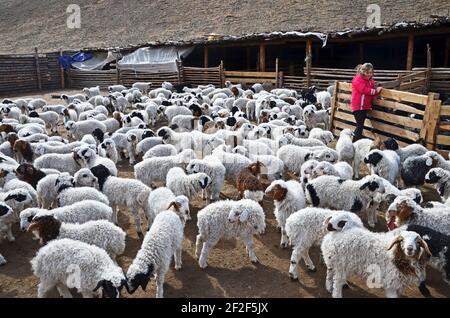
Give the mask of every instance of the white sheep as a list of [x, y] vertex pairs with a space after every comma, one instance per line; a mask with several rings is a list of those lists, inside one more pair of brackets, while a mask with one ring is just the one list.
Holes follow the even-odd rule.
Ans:
[[384, 289], [386, 297], [398, 297], [398, 293], [408, 286], [419, 286], [425, 279], [425, 268], [427, 260], [427, 254], [431, 255], [428, 247], [418, 233], [406, 231], [402, 231], [396, 236], [391, 233], [374, 233], [350, 221], [347, 214], [334, 214], [327, 222], [327, 228], [329, 232], [324, 238], [321, 245], [322, 254], [327, 268], [326, 287], [328, 291], [332, 293], [333, 298], [342, 298], [342, 288], [348, 278], [355, 275], [366, 278], [372, 273], [374, 268], [378, 270], [377, 283]]
[[113, 139], [109, 138], [105, 138], [102, 143], [98, 146], [98, 154], [109, 159], [116, 165], [119, 160], [119, 154], [115, 143]]
[[305, 207], [305, 198], [302, 186], [299, 182], [292, 180], [289, 181], [277, 180], [272, 182], [265, 192], [265, 194], [274, 200], [275, 209], [274, 210], [274, 214], [279, 228], [281, 228], [281, 240], [280, 245], [282, 248], [286, 248], [288, 244], [288, 239], [285, 227], [287, 218], [293, 213]]
[[76, 122], [72, 121], [68, 121], [65, 123], [65, 127], [68, 132], [72, 135], [72, 137], [80, 141], [82, 137], [87, 134], [91, 134], [97, 129], [101, 130], [104, 134], [107, 130], [106, 127], [101, 121], [89, 119], [89, 120], [82, 121]]
[[341, 130], [340, 135], [335, 148], [337, 152], [339, 157], [339, 161], [343, 161], [346, 162], [351, 165], [353, 162], [354, 153], [353, 140], [352, 142], [353, 133], [351, 130], [346, 128], [346, 129]]
[[106, 251], [99, 247], [75, 240], [67, 239], [62, 239], [49, 242], [46, 246], [42, 247], [31, 261], [32, 268], [34, 275], [39, 278], [38, 293], [38, 298], [43, 298], [56, 286], [60, 295], [66, 298], [73, 298], [68, 288], [75, 288], [86, 298], [93, 297], [93, 293], [102, 288], [103, 296], [107, 296], [111, 298], [115, 298], [119, 297], [121, 289], [126, 284], [126, 280], [122, 270], [108, 255]]
[[200, 191], [204, 192], [211, 183], [211, 178], [205, 173], [201, 172], [187, 175], [183, 169], [179, 167], [172, 167], [168, 172], [166, 176], [166, 187], [173, 191], [174, 195], [186, 195], [191, 201]]
[[315, 128], [311, 129], [309, 133], [309, 137], [307, 138], [313, 139], [317, 139], [321, 141], [326, 145], [327, 145], [334, 140], [334, 137], [331, 131], [320, 129], [322, 128]]
[[177, 154], [177, 150], [173, 145], [169, 144], [164, 144], [160, 145], [157, 145], [153, 147], [144, 153], [143, 157], [143, 160], [148, 159], [154, 157], [161, 157], [174, 156]]
[[52, 215], [60, 221], [70, 223], [84, 223], [88, 221], [104, 219], [105, 220], [112, 221], [112, 209], [108, 206], [98, 201], [86, 200], [84, 201], [78, 202], [71, 205], [50, 210], [35, 208], [30, 208], [23, 210], [20, 214], [20, 226], [23, 232], [27, 229], [35, 216]]
[[146, 159], [139, 163], [134, 166], [134, 174], [136, 179], [139, 180], [148, 186], [151, 186], [153, 182], [160, 181], [165, 181], [166, 176], [169, 170], [174, 167], [179, 166], [183, 166], [189, 163], [191, 159], [196, 158], [194, 153], [191, 149], [187, 149], [174, 156], [162, 157], [155, 157]]
[[29, 232], [36, 233], [39, 238], [42, 245], [46, 244], [51, 240], [67, 238], [80, 241], [103, 248], [113, 260], [124, 252], [125, 248], [125, 240], [126, 234], [122, 229], [110, 222], [105, 220], [99, 220], [91, 221], [81, 224], [64, 223], [57, 219], [51, 215], [45, 215], [47, 216], [35, 217], [27, 230]]
[[180, 218], [184, 222], [191, 219], [189, 204], [189, 199], [184, 195], [175, 196], [173, 192], [169, 188], [165, 187], [159, 187], [151, 192], [148, 199], [148, 204], [149, 208], [146, 212], [146, 216], [149, 224], [148, 228], [150, 229], [150, 227], [157, 214], [163, 211], [170, 210], [174, 211]]
[[127, 178], [114, 177], [106, 166], [102, 165], [98, 165], [91, 168], [91, 172], [98, 179], [99, 189], [108, 199], [110, 204], [113, 208], [113, 220], [117, 225], [118, 221], [118, 217], [117, 215], [119, 207], [129, 207], [133, 216], [138, 234], [142, 234], [141, 223], [139, 213], [139, 209], [143, 210], [144, 214], [148, 215], [148, 197], [151, 191], [151, 189], [138, 180]]
[[250, 165], [252, 162], [250, 159], [242, 155], [234, 153], [230, 153], [223, 150], [223, 147], [218, 147], [214, 149], [212, 155], [220, 160], [224, 167], [225, 167], [226, 171], [225, 177], [232, 182], [236, 182], [239, 172], [244, 168]]
[[209, 252], [218, 242], [222, 238], [240, 238], [244, 241], [249, 257], [252, 262], [259, 262], [254, 251], [253, 235], [261, 233], [265, 230], [265, 216], [261, 207], [257, 202], [248, 199], [244, 199], [239, 201], [218, 201], [207, 206], [198, 212], [197, 217], [197, 225], [199, 229], [199, 233], [196, 238], [196, 246], [195, 253], [197, 258], [199, 258], [199, 266], [206, 269]]
[[53, 153], [49, 153], [43, 155], [35, 160], [34, 165], [36, 168], [41, 169], [45, 168], [50, 169], [55, 169], [61, 172], [67, 172], [72, 175], [81, 168], [82, 161], [80, 157], [78, 157], [75, 153], [59, 154]]
[[334, 164], [326, 161], [322, 161], [317, 164], [313, 170], [311, 174], [312, 179], [316, 178], [322, 175], [330, 175], [337, 176], [345, 180], [351, 180], [353, 176], [353, 170], [351, 166], [346, 162], [341, 161]]
[[400, 174], [400, 159], [398, 155], [394, 151], [390, 150], [382, 150], [374, 149], [369, 152], [364, 159], [364, 163], [369, 167], [372, 174], [376, 174], [384, 178], [394, 185], [396, 184]]
[[321, 176], [312, 180], [307, 184], [305, 193], [307, 200], [315, 207], [320, 207], [340, 210], [344, 210], [356, 213], [360, 213], [367, 210], [368, 218], [368, 222], [369, 226], [374, 227], [377, 220], [376, 215], [376, 211], [374, 207], [370, 205], [376, 196], [384, 194], [384, 186], [383, 179], [376, 175], [369, 175], [358, 181], [350, 180], [346, 180], [333, 176]]
[[[13, 242], [15, 241], [15, 237], [13, 235], [12, 230], [12, 226], [17, 220], [11, 207], [9, 207], [6, 203], [2, 202], [0, 202], [0, 240], [1, 240], [5, 237], [7, 238], [9, 242]], [[0, 266], [6, 264], [7, 262], [5, 258], [0, 254]]]
[[[324, 223], [331, 216], [342, 211], [331, 210], [322, 208], [315, 208], [312, 207], [299, 210], [292, 214], [287, 218], [285, 227], [289, 242], [293, 249], [290, 262], [289, 275], [292, 279], [298, 279], [298, 264], [301, 257], [309, 271], [315, 271], [316, 269], [309, 255], [310, 248], [314, 246], [320, 246], [323, 238], [328, 232]], [[352, 213], [348, 213], [349, 219], [356, 223], [360, 223], [362, 227], [361, 219], [356, 215]]]
[[173, 256], [174, 257], [175, 269], [180, 271], [182, 264], [181, 258], [184, 226], [178, 215], [172, 211], [162, 211], [156, 216], [150, 229], [145, 236], [140, 249], [128, 270], [126, 275], [127, 279], [128, 292], [132, 294], [141, 286], [144, 291], [152, 274], [155, 275], [157, 285], [156, 292], [156, 297], [163, 298], [163, 284]]

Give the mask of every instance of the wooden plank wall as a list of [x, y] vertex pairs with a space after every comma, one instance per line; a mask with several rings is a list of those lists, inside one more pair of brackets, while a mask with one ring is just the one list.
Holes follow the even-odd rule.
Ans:
[[68, 72], [69, 83], [69, 87], [73, 89], [82, 89], [86, 87], [100, 86], [101, 89], [107, 89], [108, 86], [112, 85], [117, 84], [117, 77], [116, 70], [86, 70], [70, 69]]
[[61, 74], [58, 59], [59, 53], [48, 53], [46, 54], [38, 54], [39, 74], [37, 73], [36, 60], [35, 55], [0, 55], [0, 95], [6, 95], [11, 93], [28, 92], [39, 91], [38, 80], [38, 74], [40, 78], [42, 90], [48, 90], [61, 88]]
[[[429, 149], [435, 149], [443, 153], [447, 146], [450, 151], [450, 136], [446, 136], [442, 135], [440, 125], [442, 116], [446, 115], [450, 115], [450, 107], [447, 108], [441, 107], [441, 101], [436, 99], [436, 95], [432, 93], [424, 95], [401, 91], [396, 90], [384, 89], [378, 98], [374, 99], [374, 106], [372, 111], [368, 114], [368, 118], [365, 123], [364, 136], [373, 139], [377, 135], [382, 138], [394, 137], [403, 146], [413, 143], [421, 143]], [[336, 81], [335, 94], [332, 101], [331, 122], [331, 130], [335, 135], [339, 135], [340, 131], [345, 128], [355, 130], [355, 122], [351, 107], [351, 84], [343, 82]]]
[[222, 87], [223, 85], [222, 71], [220, 66], [216, 67], [203, 68], [195, 67], [191, 67], [181, 66], [182, 82], [190, 86], [205, 85], [212, 84], [218, 87]]
[[249, 72], [243, 71], [224, 71], [225, 80], [234, 83], [240, 83], [245, 87], [249, 87], [256, 83], [260, 83], [264, 85], [269, 89], [279, 87], [280, 84], [283, 83], [283, 77], [281, 72], [253, 72], [247, 71]]
[[[432, 68], [431, 71], [430, 81], [429, 86], [429, 90], [432, 92], [443, 93], [450, 94], [450, 68]], [[426, 70], [425, 68], [414, 68], [413, 71], [421, 71]]]
[[139, 82], [152, 82], [152, 87], [160, 87], [163, 82], [166, 81], [176, 84], [178, 83], [178, 73], [176, 72], [156, 73], [138, 72], [130, 70], [120, 70], [120, 83], [127, 87], [131, 87], [134, 83]]

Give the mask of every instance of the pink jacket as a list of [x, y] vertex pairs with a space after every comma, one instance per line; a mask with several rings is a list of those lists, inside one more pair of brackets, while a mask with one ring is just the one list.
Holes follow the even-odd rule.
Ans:
[[364, 110], [368, 110], [372, 109], [372, 102], [375, 96], [378, 94], [375, 88], [375, 83], [373, 79], [368, 79], [362, 75], [358, 74], [353, 78], [352, 83], [352, 111]]

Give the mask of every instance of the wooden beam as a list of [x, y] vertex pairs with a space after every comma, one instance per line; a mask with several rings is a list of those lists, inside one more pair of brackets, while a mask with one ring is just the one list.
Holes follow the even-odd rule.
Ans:
[[306, 46], [306, 57], [307, 81], [307, 86], [310, 87], [311, 85], [311, 72], [312, 60], [311, 62], [312, 56], [312, 41], [311, 39], [307, 39]]
[[266, 48], [265, 44], [260, 44], [259, 49], [259, 71], [261, 72], [265, 72], [266, 68]]
[[364, 63], [364, 45], [361, 41], [361, 43], [359, 43], [359, 63], [362, 64]]
[[[65, 89], [65, 82], [64, 69], [61, 64], [60, 68], [61, 84], [61, 88], [64, 89]], [[63, 51], [61, 47], [59, 50], [59, 54], [61, 58], [63, 55]]]
[[407, 55], [406, 70], [412, 70], [413, 64], [414, 43], [414, 35], [409, 33], [408, 38]]
[[444, 59], [444, 67], [449, 67], [450, 63], [450, 37], [447, 37], [446, 40], [445, 52]]
[[204, 48], [204, 68], [208, 68], [208, 63], [209, 65], [208, 60], [209, 56], [208, 55], [208, 48], [206, 45]]
[[37, 76], [38, 88], [40, 92], [42, 89], [41, 76], [40, 71], [39, 58], [38, 53], [38, 49], [39, 48], [35, 47], [35, 53], [34, 55], [35, 59], [35, 63]]
[[279, 86], [279, 60], [280, 59], [276, 58], [275, 65], [276, 81], [276, 88], [280, 87]]
[[251, 49], [248, 45], [248, 47], [246, 47], [246, 70], [248, 71], [250, 70], [251, 58]]

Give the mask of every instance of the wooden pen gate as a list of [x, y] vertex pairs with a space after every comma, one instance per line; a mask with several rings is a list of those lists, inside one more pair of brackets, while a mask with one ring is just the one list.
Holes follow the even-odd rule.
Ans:
[[[447, 155], [450, 148], [450, 123], [447, 123], [446, 116], [450, 117], [450, 106], [441, 106], [441, 101], [437, 99], [437, 95], [431, 92], [427, 95], [423, 95], [402, 91], [383, 89], [379, 96], [374, 101], [373, 106], [373, 110], [369, 112], [363, 132], [363, 136], [374, 139], [376, 135], [388, 138], [392, 137], [399, 141], [399, 144], [403, 146], [413, 143], [421, 143], [429, 149], [436, 150]], [[343, 82], [336, 81], [334, 90], [330, 120], [331, 124], [331, 130], [335, 135], [339, 135], [340, 131], [345, 128], [353, 130], [356, 126], [351, 107], [351, 84]]]

